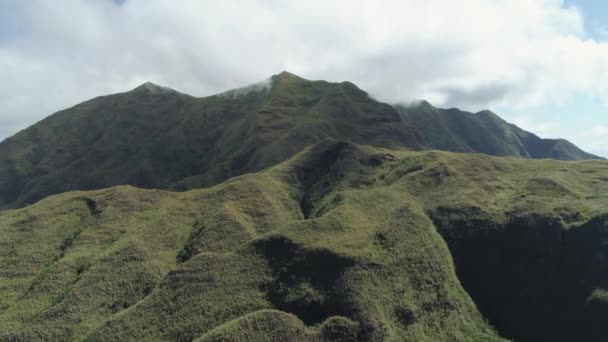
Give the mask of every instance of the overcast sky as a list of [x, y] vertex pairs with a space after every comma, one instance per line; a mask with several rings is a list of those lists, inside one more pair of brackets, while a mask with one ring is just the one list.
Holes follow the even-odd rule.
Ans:
[[98, 95], [128, 90], [148, 80], [197, 96], [208, 95], [262, 80], [285, 69], [308, 79], [349, 80], [381, 100], [392, 103], [426, 99], [437, 106], [454, 107], [475, 111], [490, 108], [504, 118], [544, 137], [569, 139], [585, 150], [608, 157], [608, 0], [571, 0], [401, 0], [391, 1], [321, 0], [294, 1], [116, 0], [0, 0], [0, 140], [54, 112]]

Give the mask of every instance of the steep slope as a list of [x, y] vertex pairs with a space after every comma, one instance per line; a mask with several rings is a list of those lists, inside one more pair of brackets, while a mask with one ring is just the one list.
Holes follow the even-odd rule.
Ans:
[[604, 161], [568, 162], [491, 157], [478, 154], [390, 151], [326, 139], [285, 162], [259, 173], [241, 176], [211, 188], [178, 193], [121, 186], [103, 190], [67, 193], [48, 198], [24, 209], [0, 211], [0, 340], [22, 339], [93, 340], [177, 340], [224, 341], [238, 337], [250, 340], [337, 340], [439, 341], [499, 339], [484, 317], [504, 336], [523, 341], [550, 340], [598, 340], [608, 334], [603, 320], [608, 310], [608, 253], [605, 247], [608, 242], [608, 163]]
[[542, 139], [535, 135], [505, 121], [491, 111], [482, 111], [475, 114], [454, 109], [440, 109], [432, 106], [427, 101], [423, 101], [419, 104], [407, 107], [403, 106], [396, 106], [397, 110], [404, 115], [408, 122], [415, 126], [430, 145], [436, 149], [458, 152], [473, 152], [499, 156], [514, 156], [526, 158], [548, 158], [564, 160], [602, 159], [594, 155], [585, 152], [566, 140], [560, 139]]
[[17, 207], [32, 203], [49, 195], [71, 190], [97, 189], [120, 184], [128, 184], [145, 188], [180, 189], [212, 185], [237, 175], [260, 170], [284, 160], [311, 144], [327, 137], [384, 147], [421, 149], [426, 145], [415, 129], [408, 125], [392, 107], [375, 101], [351, 83], [330, 83], [322, 81], [310, 81], [283, 71], [263, 84], [204, 98], [195, 98], [167, 88], [147, 83], [129, 92], [99, 97], [54, 114], [0, 144], [0, 208]]

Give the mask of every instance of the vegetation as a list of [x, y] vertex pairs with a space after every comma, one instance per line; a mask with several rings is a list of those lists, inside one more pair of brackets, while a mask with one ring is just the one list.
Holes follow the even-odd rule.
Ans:
[[433, 151], [418, 152], [382, 149], [325, 139], [284, 162], [260, 172], [237, 177], [213, 187], [180, 192], [141, 189], [127, 186], [52, 196], [23, 209], [0, 211], [0, 340], [195, 340], [205, 341], [260, 340], [281, 340], [286, 336], [301, 341], [330, 340], [445, 341], [466, 340], [493, 341], [505, 337], [520, 340], [595, 340], [608, 333], [602, 319], [608, 308], [608, 266], [605, 246], [608, 242], [608, 164], [604, 161], [565, 162], [553, 160], [530, 160]]
[[202, 98], [195, 98], [175, 91], [146, 83], [130, 92], [99, 97], [54, 114], [12, 137], [0, 143], [0, 209], [31, 204], [49, 195], [74, 190], [99, 189], [115, 185], [129, 184], [137, 187], [182, 190], [212, 185], [238, 175], [261, 170], [284, 160], [311, 144], [327, 137], [382, 147], [422, 149], [426, 146], [414, 128], [408, 125], [392, 106], [375, 101], [353, 84], [306, 80], [285, 72], [271, 77], [271, 88], [255, 88], [248, 92], [228, 93]]
[[396, 107], [405, 117], [421, 134], [429, 145], [435, 149], [458, 152], [475, 152], [498, 156], [513, 156], [527, 158], [548, 158], [564, 160], [602, 159], [596, 156], [583, 151], [565, 139], [542, 139], [537, 136], [503, 120], [499, 116], [488, 110], [473, 114], [455, 109], [441, 109], [434, 107], [425, 100], [414, 106], [400, 106]]
[[[62, 340], [237, 341], [499, 341], [507, 338], [522, 341], [605, 341], [608, 301], [608, 162], [600, 160], [562, 161], [554, 159], [595, 159], [564, 140], [544, 140], [507, 123], [488, 110], [477, 114], [435, 108], [426, 102], [411, 108], [389, 106], [372, 99], [353, 84], [305, 80], [284, 71], [264, 83], [200, 99], [148, 83], [129, 92], [96, 98], [56, 114], [0, 143], [0, 277], [0, 341]], [[433, 148], [482, 154], [429, 151]]]

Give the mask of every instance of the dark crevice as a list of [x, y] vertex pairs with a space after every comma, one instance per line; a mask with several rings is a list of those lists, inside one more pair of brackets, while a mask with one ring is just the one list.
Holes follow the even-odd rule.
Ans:
[[157, 284], [153, 282], [150, 281], [146, 282], [142, 282], [141, 286], [138, 288], [139, 292], [138, 294], [131, 297], [127, 297], [119, 299], [115, 301], [109, 305], [109, 310], [114, 314], [127, 309], [132, 306], [144, 300], [152, 293], [155, 288]]
[[189, 239], [187, 241], [181, 251], [177, 253], [176, 259], [178, 263], [182, 263], [189, 260], [199, 252], [198, 246], [199, 238], [205, 229], [205, 225], [202, 225], [198, 220], [193, 224]]
[[417, 315], [416, 311], [408, 308], [402, 307], [397, 307], [394, 312], [395, 316], [399, 322], [405, 326], [408, 326], [416, 322], [418, 318]]
[[321, 154], [318, 159], [308, 163], [306, 167], [302, 167], [297, 170], [296, 174], [303, 188], [303, 195], [300, 204], [301, 210], [305, 219], [310, 218], [315, 208], [315, 204], [322, 196], [330, 191], [335, 180], [342, 177], [340, 174], [332, 173], [331, 170], [338, 160], [342, 152], [349, 144], [345, 142], [336, 142], [328, 149]]
[[[64, 258], [69, 250], [82, 233], [83, 229], [78, 229], [61, 241], [59, 248], [59, 255], [55, 256], [51, 262], [42, 271], [37, 274], [27, 290], [19, 297], [18, 301], [22, 300], [32, 293], [45, 279], [51, 272], [54, 267]], [[81, 264], [76, 267], [76, 271], [77, 277], [74, 282], [74, 283], [78, 281], [82, 273], [86, 271], [89, 265], [87, 264]]]
[[608, 334], [608, 328], [600, 317], [605, 317], [608, 312], [608, 303], [599, 301], [589, 305], [589, 296], [595, 288], [608, 288], [608, 268], [605, 263], [597, 260], [608, 260], [608, 217], [599, 217], [577, 227], [564, 228], [559, 219], [532, 215], [524, 217], [513, 217], [507, 223], [499, 224], [475, 208], [465, 208], [457, 209], [439, 208], [430, 214], [439, 231], [447, 242], [453, 257], [459, 279], [482, 313], [503, 337], [521, 341], [572, 341], [576, 340], [599, 341]]
[[342, 274], [353, 265], [353, 261], [327, 250], [319, 249], [305, 249], [287, 238], [280, 236], [274, 236], [256, 242], [255, 249], [267, 260], [273, 279], [266, 287], [267, 297], [274, 307], [280, 310], [295, 314], [308, 325], [312, 325], [320, 323], [332, 316], [342, 316], [352, 318], [355, 311], [348, 301], [341, 279]]
[[84, 200], [86, 204], [91, 216], [96, 216], [102, 212], [97, 206], [97, 205], [96, 201], [95, 201], [90, 198], [84, 198]]
[[55, 261], [57, 261], [65, 256], [68, 250], [72, 247], [73, 243], [77, 240], [82, 232], [82, 229], [80, 229], [74, 232], [74, 233], [63, 240], [59, 247], [60, 251], [60, 255], [58, 259]]
[[[395, 157], [385, 153], [371, 153], [353, 144], [346, 142], [327, 140], [314, 148], [301, 160], [294, 172], [299, 182], [301, 191], [300, 208], [304, 219], [310, 219], [320, 217], [340, 204], [342, 200], [340, 194], [335, 194], [342, 184], [355, 188], [364, 188], [372, 186], [376, 180], [370, 176], [369, 170], [380, 166]], [[336, 195], [329, 201], [325, 201], [332, 193]]]

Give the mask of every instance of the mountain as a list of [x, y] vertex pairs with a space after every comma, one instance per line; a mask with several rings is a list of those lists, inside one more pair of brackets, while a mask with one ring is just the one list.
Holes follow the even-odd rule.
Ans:
[[590, 341], [604, 341], [608, 335], [608, 160], [557, 161], [591, 157], [567, 142], [543, 140], [508, 123], [487, 110], [476, 114], [435, 108], [425, 102], [416, 107], [395, 107], [375, 101], [353, 84], [309, 81], [285, 72], [259, 83], [202, 99], [147, 82], [129, 92], [99, 97], [54, 114], [0, 144], [0, 341], [286, 341]]
[[241, 174], [258, 171], [282, 161], [300, 151], [305, 147], [328, 137], [381, 147], [420, 149], [426, 148], [425, 142], [392, 106], [375, 101], [351, 83], [330, 83], [323, 81], [309, 81], [284, 71], [260, 84], [204, 98], [197, 98], [147, 82], [129, 92], [95, 98], [54, 114], [0, 143], [0, 208], [20, 207], [37, 201], [49, 195], [72, 190], [96, 189], [125, 184], [146, 188], [175, 189], [181, 190], [212, 185]]
[[574, 160], [597, 159], [601, 158], [583, 151], [565, 139], [542, 139], [537, 136], [503, 120], [496, 114], [488, 110], [482, 111], [474, 114], [456, 109], [442, 109], [434, 107], [425, 100], [411, 106], [395, 106], [403, 114], [409, 123], [413, 124], [428, 143], [435, 149], [458, 152], [473, 152], [499, 156], [514, 156], [526, 158], [549, 158], [561, 160]]
[[128, 92], [98, 97], [54, 114], [0, 143], [0, 208], [15, 208], [34, 203], [46, 196], [73, 190], [99, 189], [115, 185], [126, 184], [144, 188], [184, 190], [214, 185], [235, 176], [260, 170], [285, 160], [313, 143], [329, 138], [380, 147], [418, 150], [431, 148], [460, 152], [478, 152], [492, 155], [574, 160], [598, 158], [582, 151], [567, 141], [541, 139], [504, 121], [489, 111], [472, 114], [453, 109], [447, 110], [438, 109], [425, 102], [415, 107], [392, 106], [374, 100], [350, 82], [332, 83], [322, 81], [309, 81], [287, 72], [283, 72], [260, 83], [207, 97], [196, 98], [162, 86], [146, 83]]
[[433, 151], [413, 152], [382, 149], [325, 139], [282, 163], [257, 173], [240, 176], [210, 188], [176, 192], [120, 186], [100, 190], [69, 192], [47, 198], [24, 209], [0, 211], [0, 340], [115, 340], [280, 341], [288, 337], [295, 341], [451, 341], [470, 340], [499, 341], [501, 336], [521, 341], [594, 341], [608, 335], [605, 319], [608, 309], [608, 210], [608, 164], [603, 161], [565, 162], [553, 160], [531, 160]]

